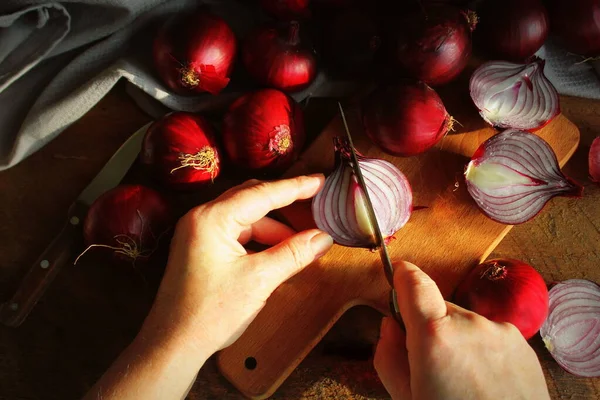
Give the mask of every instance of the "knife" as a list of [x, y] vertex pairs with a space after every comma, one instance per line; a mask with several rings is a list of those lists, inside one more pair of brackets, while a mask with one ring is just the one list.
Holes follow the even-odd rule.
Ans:
[[375, 246], [379, 249], [379, 253], [386, 277], [391, 287], [390, 298], [390, 309], [393, 317], [404, 327], [400, 314], [397, 301], [397, 294], [394, 288], [393, 279], [393, 267], [385, 241], [384, 237], [379, 226], [373, 206], [365, 182], [359, 163], [343, 108], [340, 102], [338, 102], [340, 112], [349, 146], [354, 174], [359, 186], [363, 192], [365, 205], [371, 225], [375, 234]]
[[117, 151], [109, 160], [95, 177], [81, 193], [69, 209], [66, 223], [62, 230], [51, 243], [32, 266], [21, 282], [17, 290], [10, 300], [0, 305], [0, 324], [12, 327], [18, 327], [25, 319], [63, 266], [70, 261], [82, 234], [82, 224], [90, 206], [101, 194], [118, 185], [128, 171], [140, 152], [142, 142], [149, 123], [133, 134]]

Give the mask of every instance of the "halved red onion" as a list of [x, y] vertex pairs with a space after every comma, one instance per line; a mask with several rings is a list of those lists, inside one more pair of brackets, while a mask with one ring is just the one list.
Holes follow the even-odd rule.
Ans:
[[[330, 234], [336, 243], [346, 246], [355, 247], [373, 247], [376, 242], [374, 230], [370, 221], [364, 198], [364, 194], [358, 182], [353, 169], [348, 143], [335, 138], [336, 167], [333, 173], [326, 179], [324, 187], [314, 198], [312, 204], [312, 211], [315, 222], [318, 228]], [[410, 185], [406, 177], [390, 162], [380, 159], [369, 158], [358, 155], [358, 160], [376, 216], [378, 224], [386, 240], [390, 240], [392, 235], [405, 225], [409, 219], [412, 211], [412, 193]]]
[[483, 143], [474, 154], [465, 171], [466, 182], [468, 191], [483, 213], [492, 219], [502, 223], [511, 225], [523, 223], [534, 217], [552, 197], [559, 196], [580, 197], [584, 188], [561, 173], [555, 154], [548, 143], [535, 134], [517, 130], [507, 130], [492, 137]]
[[543, 72], [545, 61], [538, 58], [529, 64], [517, 64], [504, 61], [490, 61], [480, 66], [472, 75], [470, 81], [470, 95], [484, 120], [495, 127], [504, 128], [512, 128], [531, 131], [542, 128], [560, 113], [560, 107], [558, 93], [552, 84], [546, 77]]
[[589, 155], [589, 172], [591, 179], [595, 182], [600, 183], [600, 136], [599, 138], [594, 139], [590, 148]]
[[596, 284], [586, 280], [574, 279], [558, 283], [549, 292], [549, 315], [540, 330], [540, 334], [548, 350], [561, 367], [567, 371], [576, 375], [586, 377], [600, 377], [600, 287]]

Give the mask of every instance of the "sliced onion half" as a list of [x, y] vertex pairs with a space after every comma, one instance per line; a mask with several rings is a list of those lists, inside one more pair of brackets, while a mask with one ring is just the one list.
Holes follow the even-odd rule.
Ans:
[[550, 199], [556, 196], [580, 197], [582, 193], [582, 187], [561, 173], [555, 154], [548, 143], [535, 134], [517, 130], [507, 130], [492, 137], [483, 143], [474, 154], [465, 171], [465, 177], [468, 191], [484, 214], [501, 223], [512, 225], [523, 223], [534, 217]]
[[569, 372], [579, 376], [588, 377], [600, 377], [600, 287], [596, 284], [586, 280], [575, 279], [562, 282], [554, 286], [549, 292], [549, 315], [539, 331], [546, 347], [560, 366]]
[[528, 64], [517, 64], [504, 61], [491, 61], [480, 66], [472, 75], [470, 81], [470, 95], [484, 120], [495, 127], [504, 128], [512, 128], [530, 131], [540, 129], [560, 113], [560, 107], [558, 93], [552, 84], [546, 77], [543, 72], [545, 61], [539, 58]]

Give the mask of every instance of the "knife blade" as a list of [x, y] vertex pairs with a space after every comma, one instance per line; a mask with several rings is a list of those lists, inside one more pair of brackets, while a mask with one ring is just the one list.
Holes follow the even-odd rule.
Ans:
[[14, 327], [21, 325], [63, 266], [71, 260], [77, 243], [81, 237], [81, 226], [90, 206], [100, 195], [119, 184], [139, 154], [144, 135], [150, 123], [148, 123], [133, 134], [121, 146], [77, 198], [69, 208], [67, 221], [62, 230], [38, 258], [28, 271], [11, 299], [0, 305], [0, 323], [7, 326]]
[[390, 309], [394, 318], [402, 324], [399, 309], [397, 303], [397, 294], [394, 288], [393, 279], [393, 267], [385, 241], [375, 214], [374, 208], [368, 192], [360, 166], [358, 157], [355, 150], [354, 145], [344, 111], [341, 103], [338, 102], [340, 113], [349, 145], [352, 162], [352, 166], [355, 176], [364, 196], [364, 201], [371, 225], [375, 234], [375, 244], [379, 251], [380, 258], [383, 265], [386, 277], [392, 289], [390, 295]]

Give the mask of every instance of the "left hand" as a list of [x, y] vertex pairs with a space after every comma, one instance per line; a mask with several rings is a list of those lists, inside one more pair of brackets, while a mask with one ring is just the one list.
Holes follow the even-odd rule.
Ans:
[[[237, 340], [263, 307], [268, 297], [283, 282], [327, 252], [334, 242], [329, 235], [317, 229], [308, 230], [297, 233], [289, 227], [266, 216], [268, 212], [288, 205], [298, 200], [311, 198], [320, 190], [324, 182], [323, 174], [269, 182], [249, 181], [226, 192], [215, 200], [195, 208], [188, 213], [178, 222], [172, 243], [167, 267], [153, 307], [145, 323], [146, 332], [165, 331], [169, 333], [176, 330], [197, 345], [212, 352], [225, 348]], [[250, 255], [243, 246], [251, 240], [273, 247]]]

